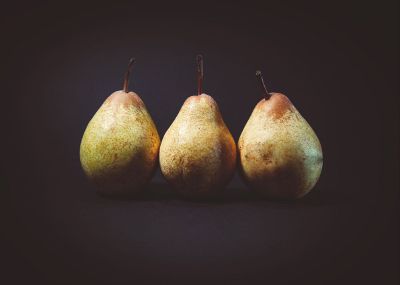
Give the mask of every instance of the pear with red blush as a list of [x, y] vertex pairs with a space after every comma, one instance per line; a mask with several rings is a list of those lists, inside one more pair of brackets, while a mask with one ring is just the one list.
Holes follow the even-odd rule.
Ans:
[[255, 191], [264, 197], [276, 199], [296, 199], [302, 197], [311, 191], [319, 179], [323, 164], [323, 157], [321, 145], [317, 136], [311, 127], [291, 102], [288, 97], [280, 93], [269, 93], [266, 88], [260, 70], [255, 74], [259, 79], [265, 97], [256, 105], [240, 136], [238, 143], [241, 173], [246, 183]]

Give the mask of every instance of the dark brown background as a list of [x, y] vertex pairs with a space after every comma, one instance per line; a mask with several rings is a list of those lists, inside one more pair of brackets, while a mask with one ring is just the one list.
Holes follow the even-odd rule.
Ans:
[[[148, 1], [119, 4], [44, 4], [16, 2], [1, 8], [2, 157], [1, 170], [2, 247], [0, 283], [5, 284], [87, 284], [298, 284], [398, 284], [398, 101], [398, 1], [382, 1], [372, 4], [362, 1], [334, 1], [330, 3], [246, 2], [239, 3], [169, 2], [162, 4]], [[205, 91], [216, 99], [226, 122], [236, 140], [256, 103], [262, 98], [254, 74], [256, 69], [262, 70], [270, 90], [285, 93], [317, 132], [323, 146], [325, 160], [322, 176], [313, 193], [299, 202], [280, 202], [262, 201], [248, 191], [237, 175], [230, 185], [222, 202], [196, 203], [179, 200], [173, 195], [158, 171], [146, 194], [136, 200], [108, 200], [95, 195], [93, 187], [86, 181], [79, 164], [79, 143], [87, 123], [108, 95], [122, 87], [122, 77], [129, 57], [136, 56], [131, 88], [140, 94], [151, 113], [162, 136], [176, 115], [185, 98], [195, 93], [195, 55], [200, 52], [205, 55]]]

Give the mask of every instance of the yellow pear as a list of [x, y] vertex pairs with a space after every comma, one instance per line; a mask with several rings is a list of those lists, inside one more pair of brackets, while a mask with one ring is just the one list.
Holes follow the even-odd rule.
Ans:
[[323, 163], [322, 149], [318, 138], [311, 127], [285, 95], [278, 93], [268, 93], [262, 77], [261, 72], [257, 71], [265, 96], [255, 107], [239, 138], [238, 145], [240, 160], [241, 173], [248, 185], [263, 196], [280, 199], [295, 199], [306, 195], [315, 185], [319, 179]]
[[193, 198], [204, 198], [217, 195], [222, 192], [227, 183], [230, 181], [235, 170], [236, 160], [236, 147], [235, 142], [229, 130], [223, 120], [216, 101], [210, 96], [202, 93], [203, 65], [202, 57], [198, 55], [198, 95], [192, 96], [186, 99], [177, 116], [165, 134], [160, 147], [160, 164], [163, 175], [176, 191], [186, 197]]
[[131, 59], [125, 77], [123, 90], [117, 91], [108, 97], [90, 121], [84, 133], [80, 147], [80, 159], [82, 167], [88, 177], [97, 187], [99, 193], [107, 195], [120, 195], [133, 194], [141, 191], [152, 176], [157, 165], [157, 161], [160, 139], [155, 125], [143, 102], [136, 93], [128, 91], [128, 84], [130, 69], [135, 60]]

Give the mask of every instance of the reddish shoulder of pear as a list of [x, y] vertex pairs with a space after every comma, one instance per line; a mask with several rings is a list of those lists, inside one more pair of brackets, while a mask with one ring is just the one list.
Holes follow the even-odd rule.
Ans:
[[122, 105], [126, 107], [128, 106], [132, 106], [133, 105], [138, 107], [144, 105], [143, 102], [139, 96], [135, 92], [129, 91], [131, 92], [126, 92], [122, 90], [120, 90], [113, 93], [107, 98], [105, 103]]
[[283, 94], [279, 93], [272, 93], [274, 92], [270, 93], [270, 98], [264, 98], [256, 105], [255, 109], [258, 109], [263, 111], [274, 118], [274, 119], [278, 119], [282, 117], [285, 113], [289, 111], [290, 112], [294, 111], [294, 107], [288, 97]]
[[204, 93], [203, 93], [199, 95], [193, 95], [189, 97], [185, 100], [185, 104], [191, 103], [189, 104], [196, 103], [201, 103], [199, 102], [206, 103], [210, 103], [214, 104], [216, 103], [214, 99], [211, 96]]

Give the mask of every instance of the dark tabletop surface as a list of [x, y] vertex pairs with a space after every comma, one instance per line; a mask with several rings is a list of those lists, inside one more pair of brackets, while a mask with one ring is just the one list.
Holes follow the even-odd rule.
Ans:
[[[399, 264], [398, 227], [398, 77], [398, 2], [381, 0], [377, 5], [363, 1], [323, 3], [238, 3], [146, 3], [79, 5], [15, 3], [2, 9], [2, 121], [1, 206], [2, 214], [0, 283], [5, 284], [123, 284], [397, 284]], [[164, 181], [159, 169], [145, 193], [135, 199], [113, 200], [98, 196], [83, 174], [79, 162], [79, 143], [87, 123], [108, 95], [122, 87], [122, 77], [128, 60], [132, 55], [137, 58], [130, 87], [140, 95], [148, 108], [162, 137], [176, 115], [184, 100], [196, 91], [194, 59], [198, 52], [205, 54], [205, 91], [217, 100], [225, 121], [236, 140], [256, 103], [262, 98], [254, 74], [256, 69], [262, 70], [270, 90], [285, 93], [317, 133], [324, 150], [324, 166], [320, 180], [314, 190], [303, 199], [292, 202], [263, 200], [251, 193], [236, 174], [220, 200], [197, 202], [181, 200]]]

